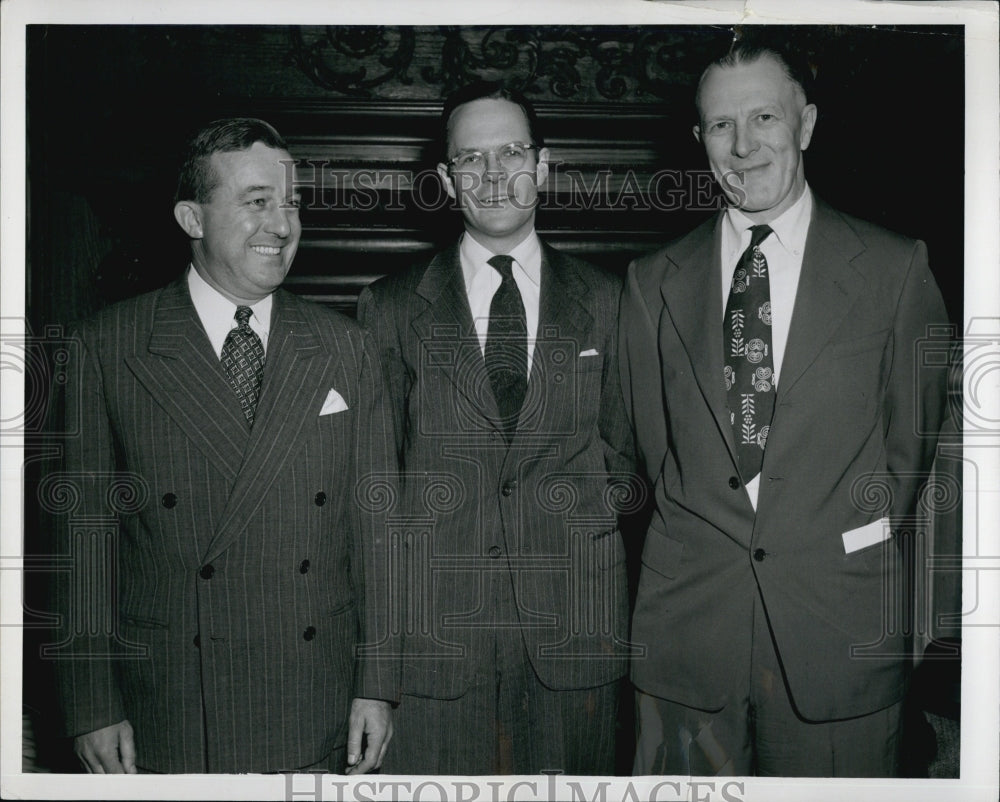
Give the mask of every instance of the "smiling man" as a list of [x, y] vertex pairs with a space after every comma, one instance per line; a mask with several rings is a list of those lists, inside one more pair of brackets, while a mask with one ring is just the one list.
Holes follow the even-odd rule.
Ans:
[[[391, 736], [390, 704], [398, 698], [398, 663], [372, 648], [356, 660], [355, 642], [385, 643], [385, 517], [357, 506], [357, 484], [374, 473], [384, 478], [392, 469], [391, 415], [383, 403], [381, 369], [370, 340], [351, 320], [280, 290], [300, 240], [298, 201], [291, 193], [294, 163], [277, 131], [261, 120], [239, 118], [212, 122], [191, 140], [178, 184], [174, 217], [191, 241], [192, 262], [180, 279], [155, 292], [113, 306], [78, 328], [81, 359], [68, 367], [67, 415], [84, 433], [66, 443], [66, 474], [79, 495], [78, 517], [118, 518], [104, 540], [82, 545], [70, 519], [62, 531], [62, 553], [74, 556], [75, 573], [59, 585], [58, 606], [66, 626], [56, 665], [65, 726], [87, 771], [97, 773], [169, 772], [182, 773], [324, 770], [363, 772], [378, 766]], [[92, 547], [108, 555], [113, 573], [102, 586], [84, 557]]]
[[458, 243], [424, 264], [374, 284], [361, 295], [358, 315], [378, 341], [396, 415], [398, 453], [403, 472], [399, 514], [407, 519], [403, 696], [396, 715], [400, 730], [384, 770], [412, 774], [525, 774], [553, 770], [576, 774], [611, 774], [619, 680], [626, 668], [626, 593], [623, 548], [608, 481], [626, 481], [632, 449], [618, 382], [616, 312], [620, 283], [608, 274], [546, 246], [533, 230], [538, 191], [548, 175], [548, 152], [539, 138], [532, 108], [522, 96], [495, 84], [469, 86], [449, 99], [444, 108], [445, 153], [437, 172], [464, 217], [465, 231]]
[[818, 117], [798, 75], [779, 52], [740, 42], [703, 72], [696, 96], [700, 121], [694, 128], [730, 206], [688, 235], [631, 265], [622, 302], [623, 387], [656, 503], [644, 548], [632, 638], [649, 652], [632, 666], [640, 727], [636, 774], [892, 776], [898, 771], [900, 716], [909, 658], [903, 555], [912, 546], [898, 529], [912, 520], [919, 488], [934, 455], [937, 433], [945, 406], [940, 371], [919, 371], [916, 346], [931, 324], [948, 323], [923, 244], [842, 214], [815, 197], [805, 180], [804, 159]]

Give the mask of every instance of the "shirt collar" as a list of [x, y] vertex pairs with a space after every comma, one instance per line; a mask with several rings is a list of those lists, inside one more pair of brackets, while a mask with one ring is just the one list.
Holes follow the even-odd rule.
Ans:
[[[237, 305], [220, 293], [205, 280], [192, 265], [189, 265], [187, 279], [188, 287], [192, 302], [216, 352], [221, 353], [223, 343], [230, 330], [236, 326], [235, 315]], [[248, 304], [253, 312], [253, 328], [266, 338], [269, 333], [273, 295], [269, 295], [253, 304]]]
[[[466, 232], [462, 238], [460, 249], [462, 269], [466, 287], [471, 287], [483, 270], [494, 270], [487, 262], [496, 254], [482, 245]], [[530, 281], [537, 286], [540, 284], [541, 260], [541, 251], [540, 240], [533, 229], [526, 237], [507, 254], [511, 256]]]
[[[775, 237], [787, 251], [798, 255], [803, 252], [810, 222], [813, 202], [810, 188], [806, 185], [799, 199], [777, 218], [769, 223]], [[729, 207], [725, 216], [732, 242], [739, 246], [742, 234], [755, 223], [736, 207]]]

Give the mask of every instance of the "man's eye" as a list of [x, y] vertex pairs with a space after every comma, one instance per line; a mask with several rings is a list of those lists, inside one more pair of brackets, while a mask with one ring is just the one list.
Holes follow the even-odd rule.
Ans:
[[458, 164], [465, 167], [475, 166], [481, 164], [483, 160], [482, 154], [478, 152], [465, 154], [459, 157]]
[[301, 205], [301, 198], [293, 198], [291, 199], [287, 199], [283, 204], [284, 208], [299, 209]]
[[257, 198], [252, 198], [247, 202], [251, 205], [260, 208], [262, 208], [266, 206], [268, 202], [268, 198], [259, 197]]
[[768, 113], [763, 113], [758, 115], [758, 119], [763, 122], [769, 122], [775, 119], [775, 115]]
[[710, 124], [709, 128], [710, 132], [716, 133], [717, 132], [722, 132], [726, 130], [730, 127], [730, 123], [727, 121], [718, 121]]

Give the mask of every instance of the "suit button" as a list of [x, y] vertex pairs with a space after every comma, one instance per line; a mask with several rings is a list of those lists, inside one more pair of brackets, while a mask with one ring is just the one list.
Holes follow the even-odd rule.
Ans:
[[517, 482], [515, 481], [503, 484], [501, 491], [503, 496], [507, 497], [511, 496], [514, 490], [517, 486]]
[[728, 481], [729, 487], [735, 490], [740, 487], [740, 482], [739, 478], [735, 476], [731, 476]]
[[299, 568], [299, 572], [304, 575], [309, 570], [310, 564], [310, 560], [306, 559], [301, 562]]
[[305, 630], [303, 635], [304, 640], [309, 641], [313, 640], [316, 633], [316, 629], [312, 626], [308, 626]]
[[176, 506], [177, 500], [177, 496], [173, 493], [167, 493], [162, 496], [161, 502], [164, 508], [170, 509]]
[[316, 493], [314, 499], [314, 503], [318, 506], [322, 506], [326, 503], [327, 497], [324, 491], [320, 491]]
[[193, 639], [193, 643], [195, 647], [200, 649], [200, 635], [196, 634]]
[[495, 441], [499, 439], [500, 435], [496, 430], [492, 430], [489, 435], [489, 439], [492, 441]]
[[199, 574], [202, 579], [209, 580], [212, 578], [215, 572], [214, 566], [210, 564], [207, 564], [200, 569]]
[[755, 561], [761, 562], [765, 559], [766, 553], [764, 549], [758, 548], [753, 553], [753, 557]]
[[496, 559], [500, 557], [502, 553], [502, 549], [498, 546], [494, 545], [488, 549], [488, 554], [491, 558]]

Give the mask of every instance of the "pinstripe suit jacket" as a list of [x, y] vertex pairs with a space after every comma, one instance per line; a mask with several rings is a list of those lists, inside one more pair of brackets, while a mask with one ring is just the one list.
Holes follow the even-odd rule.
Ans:
[[[385, 639], [385, 518], [374, 503], [357, 504], [367, 491], [364, 478], [376, 473], [383, 482], [392, 456], [391, 416], [383, 404], [382, 375], [366, 335], [351, 320], [278, 289], [255, 425], [249, 428], [182, 282], [113, 306], [80, 327], [81, 358], [70, 365], [67, 402], [68, 420], [80, 420], [82, 435], [67, 441], [67, 478], [77, 488], [78, 504], [65, 523], [63, 551], [74, 555], [74, 582], [60, 583], [68, 627], [55, 653], [67, 733], [75, 736], [128, 718], [135, 731], [138, 766], [162, 772], [263, 772], [304, 766], [318, 761], [345, 738], [349, 702], [355, 695], [393, 700], [398, 693], [398, 672]], [[105, 585], [88, 558], [103, 551], [116, 571]], [[319, 416], [329, 390], [339, 391], [349, 409]], [[355, 643], [383, 644], [355, 663]]]
[[542, 683], [554, 689], [593, 687], [625, 673], [627, 610], [623, 544], [616, 523], [612, 481], [623, 479], [632, 468], [632, 441], [618, 384], [616, 314], [621, 282], [596, 268], [543, 245], [538, 333], [525, 400], [512, 444], [507, 448], [469, 308], [456, 244], [425, 265], [375, 283], [361, 294], [358, 315], [377, 340], [391, 392], [402, 472], [401, 501], [394, 514], [405, 524], [405, 552], [408, 569], [403, 680], [406, 692], [438, 698], [456, 698], [466, 691], [476, 669], [494, 658], [488, 576], [510, 577], [517, 608], [512, 623], [523, 633], [528, 655]]

